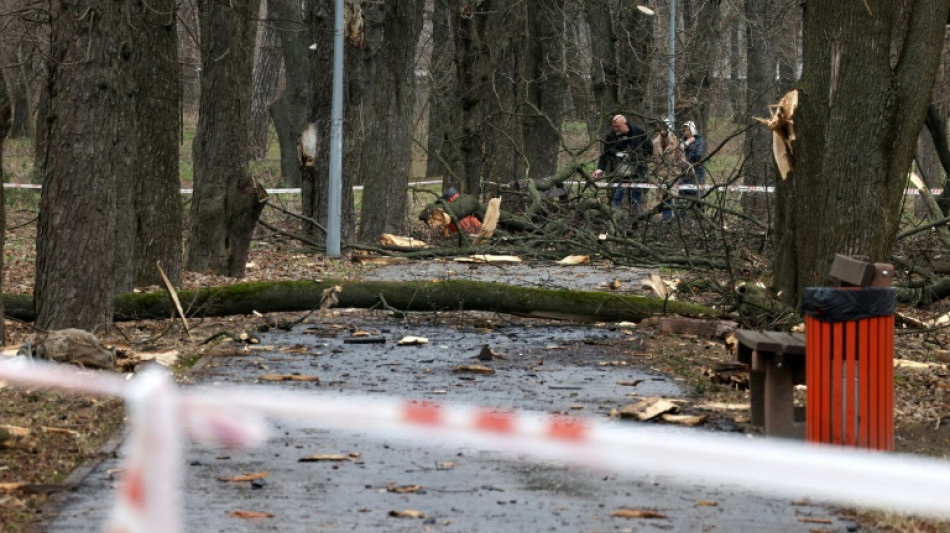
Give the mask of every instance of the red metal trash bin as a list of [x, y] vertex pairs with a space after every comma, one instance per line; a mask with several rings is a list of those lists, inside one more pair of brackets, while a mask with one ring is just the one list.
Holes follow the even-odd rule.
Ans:
[[893, 398], [893, 357], [895, 290], [889, 287], [851, 287], [847, 288], [815, 287], [805, 289], [803, 304], [806, 333], [806, 440], [810, 442], [831, 443], [887, 451], [894, 449]]

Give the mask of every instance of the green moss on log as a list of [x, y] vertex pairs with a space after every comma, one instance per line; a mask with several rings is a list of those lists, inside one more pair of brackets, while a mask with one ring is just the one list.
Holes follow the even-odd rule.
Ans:
[[[249, 314], [253, 311], [261, 312], [304, 311], [317, 308], [323, 291], [333, 285], [343, 285], [338, 307], [369, 308], [382, 306], [382, 299], [392, 308], [407, 311], [479, 310], [515, 314], [561, 315], [600, 321], [638, 320], [663, 313], [664, 303], [658, 299], [612, 293], [518, 287], [499, 283], [459, 280], [436, 282], [326, 281], [294, 281], [243, 283], [191, 291], [179, 291], [178, 296], [186, 315], [190, 317]], [[115, 321], [174, 317], [176, 312], [168, 295], [163, 292], [125, 294], [116, 298]], [[3, 295], [7, 315], [23, 320], [33, 321], [34, 315], [31, 295]], [[718, 316], [715, 310], [699, 305], [671, 301], [666, 304], [666, 313], [696, 316]]]

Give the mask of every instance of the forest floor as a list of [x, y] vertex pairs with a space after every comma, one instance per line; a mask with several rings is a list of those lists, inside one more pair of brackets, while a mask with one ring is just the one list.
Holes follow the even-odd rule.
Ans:
[[[26, 531], [35, 526], [51, 496], [70, 488], [70, 472], [96, 458], [105, 443], [115, 438], [123, 423], [124, 409], [118, 400], [36, 391], [25, 391], [0, 385], [0, 424], [32, 428], [38, 435], [34, 449], [0, 450], [0, 532]], [[896, 335], [896, 358], [907, 362], [895, 369], [896, 447], [901, 452], [947, 457], [950, 443], [950, 405], [950, 368], [950, 334], [941, 331]], [[726, 403], [748, 402], [748, 391], [714, 382], [708, 369], [734, 361], [734, 356], [720, 340], [684, 335], [664, 335], [644, 326], [638, 351], [650, 354], [652, 367], [675, 376], [707, 401]], [[106, 343], [133, 351], [176, 351], [179, 355], [176, 368], [180, 375], [214, 346], [201, 342], [221, 332], [249, 331], [271, 317], [237, 316], [193, 321], [191, 341], [177, 322], [168, 320], [117, 323], [112, 330], [99, 335]], [[328, 278], [358, 279], [366, 273], [353, 263], [325, 259], [301, 249], [297, 243], [274, 238], [255, 241], [249, 260], [248, 275], [243, 281]], [[35, 213], [27, 209], [9, 211], [3, 291], [13, 293], [32, 292], [35, 252]], [[950, 532], [950, 524], [884, 513], [842, 510], [855, 513], [855, 519], [865, 526], [887, 531]], [[183, 287], [196, 288], [236, 282], [232, 279], [186, 273]], [[7, 320], [7, 345], [16, 345], [34, 333], [30, 325]], [[931, 317], [940, 310], [900, 309], [908, 317], [923, 313]], [[737, 415], [734, 421], [741, 431], [754, 431]], [[685, 296], [703, 303], [706, 294]], [[664, 277], [676, 274], [665, 270]]]

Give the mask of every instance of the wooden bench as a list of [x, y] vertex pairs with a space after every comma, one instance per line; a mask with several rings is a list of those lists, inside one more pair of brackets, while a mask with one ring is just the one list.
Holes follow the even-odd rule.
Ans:
[[764, 433], [769, 436], [792, 438], [804, 438], [804, 424], [796, 423], [795, 410], [793, 400], [794, 384], [805, 382], [805, 334], [791, 334], [778, 332], [746, 330], [740, 329], [735, 332], [738, 343], [737, 360], [750, 366], [751, 424], [764, 427]]

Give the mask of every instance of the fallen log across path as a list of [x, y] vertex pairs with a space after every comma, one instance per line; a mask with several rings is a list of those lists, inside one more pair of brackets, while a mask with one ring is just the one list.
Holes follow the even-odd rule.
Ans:
[[[350, 308], [382, 308], [403, 311], [488, 311], [544, 318], [555, 318], [582, 321], [636, 321], [664, 313], [664, 300], [607, 292], [561, 290], [521, 287], [491, 282], [456, 280], [433, 282], [325, 281], [288, 281], [244, 283], [178, 292], [178, 297], [187, 317], [223, 316], [240, 314], [313, 310], [319, 307], [323, 291], [335, 285], [343, 286], [337, 307]], [[176, 316], [175, 306], [166, 292], [122, 294], [116, 298], [114, 320], [119, 321], [146, 319], [167, 319]], [[35, 317], [31, 294], [9, 295], [3, 296], [5, 316], [25, 321], [33, 321]], [[665, 306], [666, 314], [715, 317], [722, 314], [708, 307], [669, 300]]]

